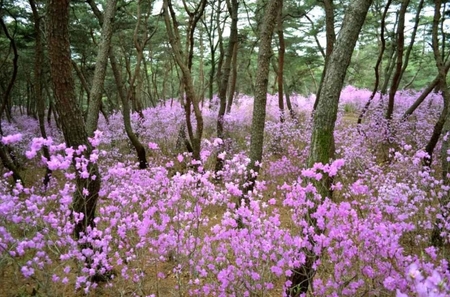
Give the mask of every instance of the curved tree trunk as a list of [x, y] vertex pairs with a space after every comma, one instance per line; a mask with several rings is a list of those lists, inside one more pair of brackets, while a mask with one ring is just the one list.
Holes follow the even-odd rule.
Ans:
[[88, 109], [86, 124], [87, 133], [91, 136], [97, 128], [100, 108], [102, 103], [101, 98], [102, 98], [104, 81], [105, 80], [108, 58], [113, 30], [113, 21], [116, 10], [117, 0], [108, 0], [107, 3], [103, 20], [101, 41], [98, 49], [93, 80], [89, 95], [90, 99], [90, 103]]
[[10, 46], [12, 47], [13, 51], [13, 71], [12, 75], [5, 92], [2, 99], [2, 103], [0, 107], [0, 121], [5, 111], [6, 113], [6, 117], [10, 123], [12, 119], [11, 112], [11, 106], [10, 102], [11, 98], [11, 93], [15, 83], [17, 77], [18, 69], [18, 61], [19, 57], [17, 48], [16, 43], [14, 39], [10, 34], [6, 25], [2, 17], [0, 17], [0, 25], [5, 34], [5, 35], [10, 42]]
[[[193, 152], [193, 159], [200, 160], [201, 140], [203, 133], [203, 118], [200, 106], [200, 99], [194, 88], [193, 79], [191, 71], [194, 51], [194, 33], [198, 22], [203, 15], [207, 0], [202, 0], [196, 5], [194, 10], [192, 11], [185, 5], [186, 12], [189, 16], [187, 32], [186, 48], [187, 52], [184, 52], [181, 45], [181, 41], [176, 12], [173, 8], [171, 0], [164, 0], [163, 3], [165, 24], [169, 39], [176, 63], [178, 64], [182, 74], [182, 81], [185, 93], [185, 103], [184, 105], [187, 131]], [[191, 117], [192, 109], [197, 125], [194, 133]]]
[[380, 78], [380, 67], [385, 50], [386, 46], [386, 42], [384, 34], [385, 32], [385, 25], [387, 13], [391, 4], [392, 0], [388, 0], [385, 7], [381, 20], [381, 26], [380, 24], [381, 30], [380, 35], [381, 45], [380, 50], [375, 67], [375, 84], [371, 95], [369, 99], [366, 103], [358, 117], [357, 123], [358, 125], [362, 123], [362, 119], [369, 108], [373, 99], [375, 96], [378, 90]]
[[409, 0], [403, 0], [401, 5], [396, 36], [397, 36], [396, 43], [397, 49], [395, 70], [391, 85], [389, 92], [388, 106], [386, 114], [386, 119], [391, 120], [393, 113], [394, 109], [395, 95], [398, 89], [402, 76], [404, 50], [404, 37], [405, 21], [405, 17], [407, 10]]
[[[442, 131], [436, 131], [438, 127], [439, 121], [435, 127], [434, 134], [440, 132], [439, 134], [447, 135], [450, 131], [450, 112], [448, 112], [448, 105], [450, 101], [450, 95], [446, 78], [446, 71], [442, 57], [439, 49], [438, 32], [438, 27], [441, 17], [441, 11], [440, 13], [442, 2], [439, 0], [435, 0], [435, 10], [432, 29], [432, 46], [437, 69], [438, 69], [439, 85], [441, 91], [444, 98], [444, 109], [447, 109], [445, 121], [442, 127]], [[450, 171], [450, 163], [448, 160], [449, 155], [448, 153], [450, 140], [444, 136], [442, 144], [441, 152], [442, 174], [442, 178], [446, 186], [450, 185], [450, 181], [448, 174]], [[438, 219], [434, 225], [435, 227], [432, 234], [431, 243], [438, 248], [444, 244], [444, 239], [441, 234], [443, 230], [442, 230], [441, 224]], [[443, 222], [447, 222], [449, 218], [449, 207], [450, 197], [448, 193], [439, 200], [441, 214]]]
[[130, 110], [129, 101], [123, 85], [122, 78], [114, 53], [112, 48], [109, 55], [111, 67], [113, 72], [117, 88], [122, 104], [122, 110], [125, 130], [130, 140], [136, 151], [139, 163], [139, 168], [144, 169], [148, 167], [145, 148], [140, 141], [134, 132], [131, 125]]
[[[327, 164], [334, 156], [334, 131], [338, 108], [340, 94], [355, 45], [369, 8], [372, 2], [371, 0], [353, 0], [347, 9], [343, 22], [341, 31], [340, 31], [333, 50], [329, 58], [317, 108], [314, 114], [314, 118], [308, 163], [309, 168], [318, 163]], [[287, 292], [288, 296], [297, 296], [307, 292], [315, 272], [313, 266], [316, 261], [316, 255], [309, 255], [312, 251], [304, 250], [307, 257], [305, 264], [292, 270], [291, 285]], [[332, 182], [330, 177], [324, 175], [323, 180], [319, 181], [314, 180], [312, 181], [318, 192], [323, 198], [327, 197], [332, 198], [332, 193], [330, 187]], [[312, 227], [317, 228], [313, 219], [311, 222]], [[314, 247], [314, 241], [310, 244]]]

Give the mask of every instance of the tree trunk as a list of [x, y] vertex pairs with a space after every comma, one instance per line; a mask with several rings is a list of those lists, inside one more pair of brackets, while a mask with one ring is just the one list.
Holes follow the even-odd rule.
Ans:
[[284, 63], [285, 49], [285, 45], [283, 27], [282, 13], [283, 9], [283, 1], [281, 1], [278, 13], [277, 22], [277, 32], [279, 44], [278, 65], [278, 73], [277, 77], [278, 89], [278, 102], [280, 113], [280, 122], [284, 122], [285, 119], [284, 114], [284, 104], [283, 85]]
[[[340, 94], [344, 81], [345, 77], [358, 36], [365, 19], [367, 12], [372, 2], [371, 0], [354, 0], [348, 7], [343, 22], [341, 31], [340, 31], [333, 50], [329, 58], [326, 71], [322, 85], [319, 101], [314, 116], [310, 149], [308, 160], [308, 166], [311, 167], [317, 163], [328, 164], [334, 155], [334, 129], [337, 116], [338, 106]], [[315, 272], [313, 266], [316, 259], [315, 255], [307, 256], [307, 262], [302, 266], [293, 269], [291, 280], [292, 284], [286, 293], [290, 296], [298, 296], [303, 293], [307, 292]], [[323, 180], [319, 181], [314, 180], [312, 181], [318, 192], [323, 198], [327, 197], [332, 198], [332, 193], [330, 187], [332, 182], [330, 177], [324, 175]], [[312, 227], [316, 228], [315, 222], [311, 221]], [[310, 251], [303, 251], [308, 255]], [[314, 242], [310, 243], [314, 246]]]
[[329, 58], [333, 50], [336, 39], [336, 36], [334, 26], [334, 7], [333, 0], [323, 0], [324, 5], [326, 24], [326, 39], [327, 45], [326, 43], [325, 63], [321, 78], [321, 81], [319, 85], [319, 88], [316, 95], [316, 99], [314, 105], [313, 110], [316, 110], [320, 99], [321, 88], [322, 88], [325, 75]]
[[[164, 18], [169, 39], [170, 44], [176, 61], [182, 73], [182, 81], [185, 93], [185, 103], [184, 105], [187, 131], [193, 152], [193, 159], [200, 160], [201, 139], [203, 132], [203, 118], [200, 106], [200, 99], [198, 95], [195, 91], [191, 70], [194, 51], [193, 45], [194, 43], [194, 34], [196, 26], [203, 14], [207, 1], [203, 0], [195, 7], [194, 12], [186, 7], [189, 18], [187, 32], [186, 48], [187, 52], [185, 53], [182, 48], [180, 35], [177, 18], [177, 14], [173, 8], [171, 0], [163, 0]], [[192, 108], [193, 110], [197, 126], [194, 133], [191, 117]]]
[[109, 55], [111, 66], [114, 76], [117, 88], [122, 104], [122, 111], [124, 123], [125, 130], [129, 139], [134, 147], [136, 151], [139, 163], [139, 168], [144, 169], [148, 167], [148, 164], [146, 158], [146, 153], [145, 148], [139, 140], [135, 133], [134, 133], [131, 125], [130, 110], [129, 101], [123, 85], [122, 78], [116, 59], [113, 48], [111, 49]]
[[[446, 78], [446, 71], [442, 57], [439, 49], [438, 32], [438, 27], [441, 17], [440, 9], [442, 4], [440, 0], [435, 0], [435, 10], [432, 29], [432, 44], [434, 56], [439, 75], [439, 86], [444, 98], [444, 109], [447, 107], [447, 112], [445, 122], [442, 128], [441, 134], [446, 135], [450, 132], [450, 114], [448, 106], [450, 99], [450, 95]], [[443, 137], [441, 152], [442, 174], [443, 182], [445, 186], [450, 186], [450, 180], [448, 176], [450, 167], [450, 163], [447, 158], [449, 157], [448, 151], [450, 147], [448, 137]], [[443, 228], [438, 226], [442, 224], [438, 218], [437, 220], [431, 238], [431, 244], [437, 247], [441, 247], [444, 243], [445, 239], [441, 235]], [[439, 199], [440, 209], [442, 218], [441, 219], [444, 223], [449, 221], [449, 208], [450, 196], [447, 192], [447, 195]]]
[[90, 92], [90, 105], [89, 103], [86, 123], [86, 127], [88, 135], [92, 136], [94, 132], [97, 128], [100, 108], [101, 108], [101, 102], [103, 91], [103, 87], [106, 74], [106, 70], [108, 62], [108, 58], [113, 30], [113, 21], [116, 10], [117, 0], [108, 0], [106, 6], [105, 13], [103, 18], [101, 42], [100, 42], [96, 59], [94, 75]]
[[385, 6], [381, 21], [381, 26], [380, 24], [381, 30], [380, 35], [381, 45], [380, 50], [375, 67], [374, 66], [375, 74], [375, 84], [371, 95], [369, 99], [366, 103], [358, 117], [357, 123], [358, 125], [362, 123], [362, 120], [378, 90], [380, 78], [380, 68], [386, 46], [386, 42], [384, 34], [385, 32], [385, 26], [386, 18], [389, 8], [391, 4], [392, 0], [388, 0]]
[[[48, 5], [48, 48], [52, 80], [54, 88], [55, 106], [58, 113], [62, 128], [63, 133], [67, 146], [77, 148], [84, 145], [88, 148], [84, 156], [89, 159], [91, 148], [83, 119], [82, 113], [76, 102], [75, 95], [74, 81], [72, 75], [69, 35], [68, 27], [69, 21], [69, 0], [49, 0]], [[74, 194], [73, 207], [73, 211], [84, 215], [83, 219], [76, 223], [75, 228], [75, 234], [76, 238], [80, 238], [82, 234], [86, 234], [87, 228], [95, 226], [94, 218], [101, 182], [98, 168], [96, 164], [89, 164], [87, 169], [89, 173], [89, 178], [85, 179], [77, 171], [76, 183], [77, 189]], [[84, 189], [88, 189], [88, 195], [83, 195]]]
[[[35, 0], [29, 0], [30, 5], [32, 9], [33, 17], [34, 21], [35, 41], [35, 52], [34, 85], [34, 90], [40, 131], [43, 138], [47, 140], [47, 136], [45, 126], [45, 99], [43, 95], [42, 84], [44, 54], [44, 52], [42, 41], [42, 36], [40, 26], [41, 17], [40, 17], [36, 7]], [[45, 188], [48, 184], [49, 183], [52, 171], [47, 167], [43, 182]], [[50, 160], [50, 155], [48, 147], [44, 146], [42, 149], [44, 157], [48, 160]]]
[[391, 120], [393, 116], [395, 95], [398, 89], [402, 75], [403, 62], [404, 42], [405, 17], [407, 11], [408, 3], [409, 5], [409, 0], [402, 1], [399, 16], [397, 31], [396, 35], [397, 37], [396, 41], [397, 51], [396, 57], [397, 57], [395, 70], [393, 78], [389, 92], [388, 106], [386, 114], [386, 119]]
[[[267, 92], [270, 61], [272, 54], [272, 38], [276, 23], [278, 10], [281, 4], [281, 0], [270, 0], [267, 4], [260, 34], [260, 40], [255, 83], [255, 93], [251, 129], [250, 152], [249, 154], [250, 162], [247, 168], [248, 175], [243, 190], [243, 195], [253, 190], [262, 159], [264, 139], [264, 135], [266, 112]], [[256, 174], [251, 174], [252, 170]]]
[[[216, 125], [217, 133], [218, 138], [224, 139], [224, 116], [226, 111], [227, 97], [227, 92], [229, 85], [229, 81], [231, 69], [232, 62], [233, 52], [238, 41], [238, 30], [237, 26], [238, 20], [238, 0], [227, 1], [228, 8], [231, 18], [230, 34], [229, 41], [225, 55], [225, 60], [223, 65], [221, 69], [219, 89], [219, 107], [217, 121]], [[216, 158], [215, 172], [222, 170], [223, 166], [223, 159], [219, 158]]]

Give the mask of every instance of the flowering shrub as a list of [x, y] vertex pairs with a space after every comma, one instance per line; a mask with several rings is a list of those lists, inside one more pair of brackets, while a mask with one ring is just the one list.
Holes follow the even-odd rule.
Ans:
[[[431, 103], [415, 112], [415, 117], [404, 122], [400, 117], [417, 95], [405, 92], [398, 94], [395, 117], [388, 128], [383, 118], [384, 100], [376, 96], [361, 126], [356, 127], [356, 114], [364, 105], [371, 92], [348, 87], [343, 92], [336, 130], [336, 159], [329, 164], [316, 164], [311, 168], [305, 167], [311, 128], [307, 115], [311, 111], [314, 97], [291, 96], [297, 114], [305, 116], [303, 120], [288, 117], [280, 124], [276, 96], [269, 96], [265, 153], [255, 188], [249, 193], [242, 193], [242, 183], [246, 178], [247, 156], [252, 98], [240, 95], [225, 121], [227, 139], [218, 139], [213, 134], [216, 110], [204, 105], [205, 125], [210, 131], [202, 142], [201, 160], [193, 160], [190, 155], [174, 149], [184, 117], [180, 106], [161, 106], [143, 111], [144, 118], [133, 115], [133, 127], [149, 151], [149, 169], [138, 170], [124, 130], [120, 113], [113, 114], [108, 125], [102, 120], [91, 142], [94, 149], [88, 160], [82, 155], [86, 147], [69, 148], [64, 145], [59, 131], [50, 127], [49, 139], [39, 138], [37, 124], [33, 119], [21, 118], [26, 124], [6, 124], [1, 142], [22, 155], [25, 184], [6, 182], [11, 173], [2, 171], [4, 178], [0, 183], [0, 271], [11, 284], [9, 291], [13, 294], [71, 295], [72, 290], [94, 295], [125, 296], [260, 296], [286, 294], [293, 271], [313, 256], [315, 276], [310, 289], [314, 296], [355, 296], [378, 295], [417, 296], [446, 296], [450, 294], [448, 266], [445, 249], [431, 246], [430, 236], [441, 213], [439, 200], [449, 193], [440, 176], [439, 158], [434, 158], [431, 168], [423, 167], [422, 162], [427, 156], [423, 149], [431, 133], [439, 106], [434, 96]], [[102, 181], [95, 222], [78, 240], [73, 237], [75, 225], [84, 215], [72, 211], [72, 199], [76, 186], [75, 176], [89, 178], [89, 163], [98, 163]], [[311, 180], [321, 181], [326, 174], [333, 178], [333, 199], [319, 196]], [[39, 182], [46, 166], [54, 172], [50, 185], [45, 189]], [[48, 146], [51, 156], [48, 161], [39, 153], [43, 146]], [[220, 172], [213, 170], [216, 157], [224, 161]], [[447, 224], [443, 224], [443, 235], [448, 236]], [[107, 276], [99, 282], [98, 275]]]

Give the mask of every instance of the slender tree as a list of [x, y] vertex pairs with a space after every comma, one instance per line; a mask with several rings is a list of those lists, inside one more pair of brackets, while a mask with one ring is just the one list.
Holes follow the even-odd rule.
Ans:
[[[173, 7], [172, 0], [163, 0], [164, 17], [169, 40], [175, 60], [181, 71], [182, 77], [182, 81], [185, 94], [184, 106], [187, 132], [190, 140], [190, 146], [192, 149], [193, 158], [199, 160], [200, 158], [201, 140], [203, 132], [203, 118], [200, 106], [200, 99], [195, 90], [193, 81], [192, 66], [194, 51], [194, 34], [196, 27], [204, 12], [207, 2], [206, 0], [202, 0], [193, 7], [195, 7], [192, 11], [184, 0], [183, 3], [184, 8], [189, 17], [186, 31], [187, 35], [186, 44], [186, 49], [184, 50], [181, 44], [181, 39], [177, 14]], [[194, 116], [197, 124], [195, 131], [191, 120], [192, 109], [194, 112]]]
[[257, 74], [255, 80], [255, 91], [251, 129], [250, 150], [250, 162], [247, 168], [248, 176], [242, 191], [244, 195], [253, 190], [262, 159], [263, 150], [267, 95], [270, 60], [272, 57], [272, 39], [277, 19], [279, 8], [281, 4], [281, 0], [270, 0], [266, 5], [264, 18], [261, 25], [260, 38], [257, 66]]
[[116, 10], [117, 0], [109, 0], [107, 1], [103, 19], [101, 40], [98, 51], [96, 60], [94, 76], [89, 96], [90, 100], [86, 122], [87, 131], [88, 135], [92, 135], [97, 128], [100, 108], [102, 103], [101, 102], [103, 92], [103, 88], [108, 60], [108, 55], [110, 48], [111, 41], [113, 30], [113, 21]]

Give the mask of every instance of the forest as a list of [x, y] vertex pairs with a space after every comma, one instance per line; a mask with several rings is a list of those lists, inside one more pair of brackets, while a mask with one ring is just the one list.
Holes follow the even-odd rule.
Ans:
[[443, 0], [99, 0], [0, 0], [0, 297], [37, 296], [387, 296], [450, 296], [450, 92], [447, 76], [450, 66], [450, 1]]

